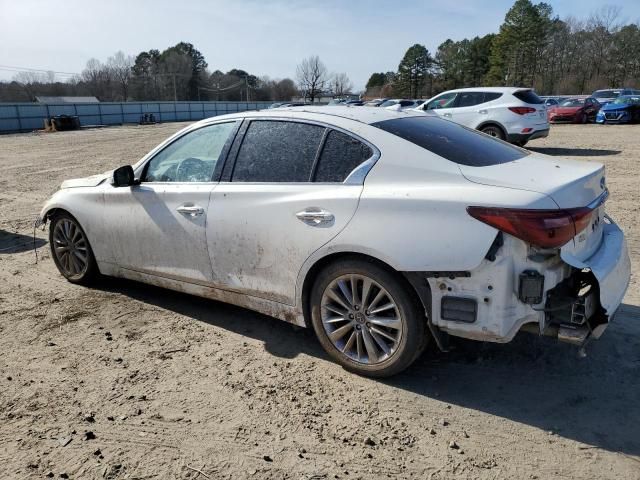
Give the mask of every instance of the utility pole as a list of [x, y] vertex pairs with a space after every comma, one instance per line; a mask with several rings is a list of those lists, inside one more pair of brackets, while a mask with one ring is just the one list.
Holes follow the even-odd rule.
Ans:
[[174, 102], [177, 102], [177, 98], [176, 81], [176, 76], [175, 74], [171, 77], [173, 78], [173, 82], [174, 98]]

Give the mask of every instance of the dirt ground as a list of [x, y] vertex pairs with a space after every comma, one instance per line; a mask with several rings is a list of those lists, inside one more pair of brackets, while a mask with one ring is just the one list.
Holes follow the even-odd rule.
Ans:
[[529, 147], [538, 152], [606, 163], [611, 195], [607, 210], [626, 231], [635, 274], [620, 313], [601, 339], [589, 345], [587, 358], [578, 358], [576, 347], [523, 334], [506, 346], [455, 340], [452, 353], [427, 352], [411, 369], [391, 380], [379, 381], [353, 376], [328, 360], [311, 332], [238, 308], [121, 280], [104, 280], [93, 290], [69, 284], [58, 274], [48, 252], [45, 232], [37, 231], [38, 262], [32, 247], [33, 221], [42, 204], [66, 178], [84, 176], [133, 162], [184, 123], [142, 127], [133, 126], [62, 133], [0, 136], [0, 478], [149, 479], [221, 479], [225, 478], [358, 479], [400, 478], [433, 479], [640, 479], [640, 126], [554, 125], [549, 138], [532, 141]]

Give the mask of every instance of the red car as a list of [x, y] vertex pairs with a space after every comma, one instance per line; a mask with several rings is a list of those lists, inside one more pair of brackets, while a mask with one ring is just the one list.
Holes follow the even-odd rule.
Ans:
[[602, 105], [593, 97], [585, 98], [572, 98], [566, 99], [558, 105], [549, 108], [547, 112], [549, 123], [583, 123], [594, 122], [597, 114]]

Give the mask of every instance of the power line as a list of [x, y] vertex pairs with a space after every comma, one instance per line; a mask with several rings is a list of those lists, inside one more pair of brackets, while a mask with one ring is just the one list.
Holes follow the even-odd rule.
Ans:
[[0, 65], [0, 70], [8, 71], [21, 72], [47, 73], [53, 73], [59, 75], [79, 75], [79, 73], [67, 72], [56, 71], [52, 70], [31, 68], [24, 67], [20, 67], [5, 65]]

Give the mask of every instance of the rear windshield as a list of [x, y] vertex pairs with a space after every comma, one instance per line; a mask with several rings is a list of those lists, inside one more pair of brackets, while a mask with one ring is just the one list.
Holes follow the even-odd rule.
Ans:
[[573, 107], [579, 107], [583, 105], [584, 101], [580, 99], [571, 99], [563, 101], [560, 105], [560, 106]]
[[480, 167], [506, 163], [522, 158], [528, 155], [527, 151], [513, 146], [482, 133], [449, 121], [441, 119], [434, 115], [423, 115], [383, 121], [371, 124], [376, 127], [400, 137], [450, 161], [467, 166]]
[[526, 103], [531, 104], [543, 104], [544, 102], [536, 93], [531, 90], [524, 90], [513, 93], [513, 96]]

